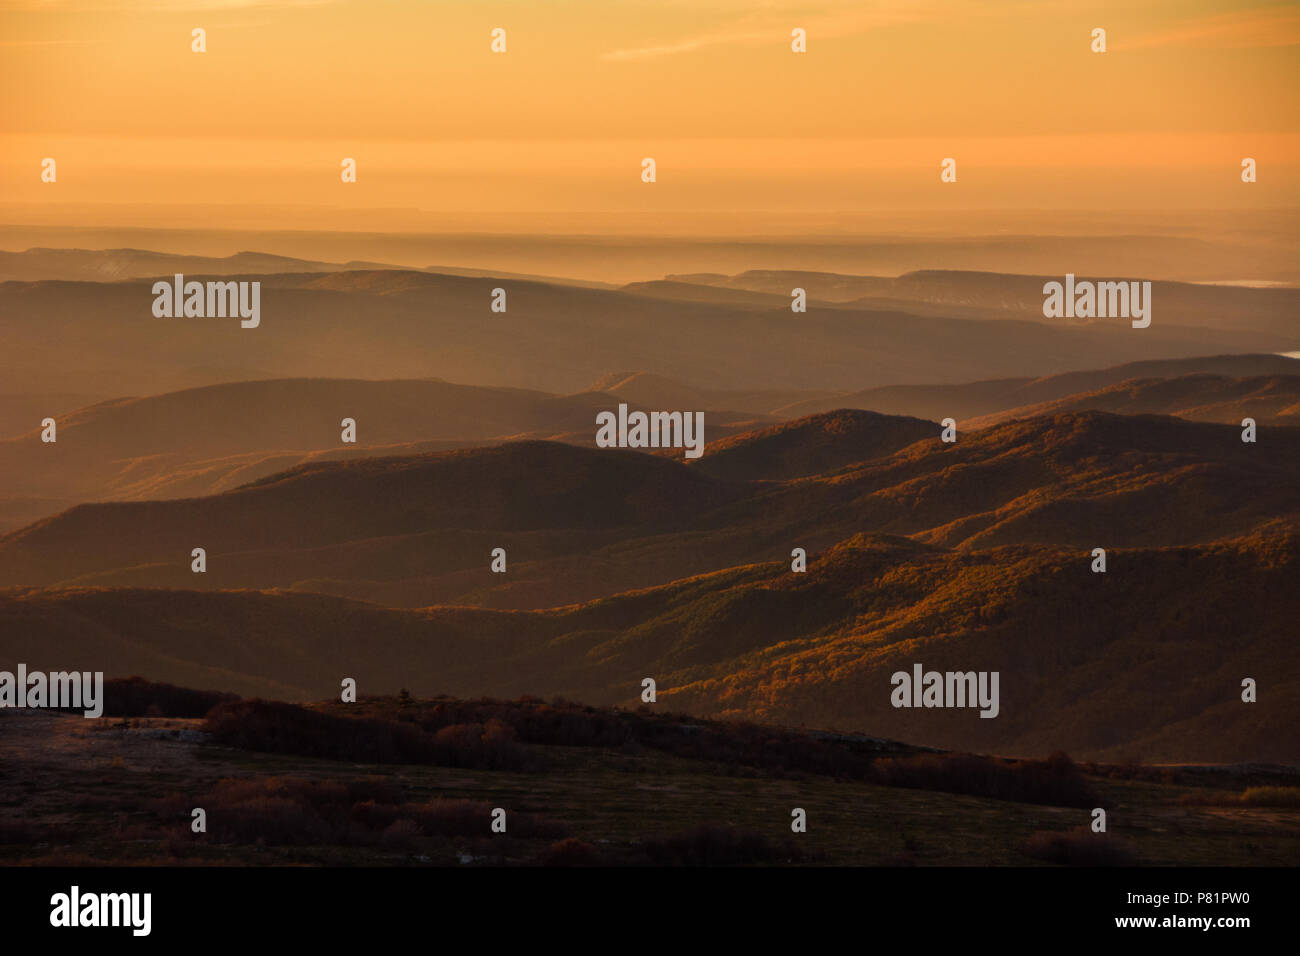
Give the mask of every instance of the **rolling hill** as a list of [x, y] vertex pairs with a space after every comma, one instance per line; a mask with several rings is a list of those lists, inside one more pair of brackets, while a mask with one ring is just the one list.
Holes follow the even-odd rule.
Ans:
[[835, 471], [852, 464], [887, 456], [915, 442], [933, 438], [938, 427], [934, 422], [855, 410], [843, 409], [739, 434], [710, 443], [701, 458], [691, 463], [693, 468], [715, 477], [733, 480], [788, 480]]
[[[796, 545], [812, 552], [861, 532], [896, 534], [945, 548], [972, 549], [1022, 543], [1077, 548], [1194, 545], [1256, 533], [1300, 514], [1300, 495], [1292, 479], [1300, 468], [1300, 429], [1268, 427], [1255, 445], [1241, 443], [1239, 428], [1151, 416], [1069, 413], [1010, 422], [941, 442], [937, 424], [847, 412], [776, 425], [729, 441], [695, 463], [626, 451], [530, 441], [416, 456], [314, 462], [222, 494], [203, 498], [81, 505], [0, 538], [0, 585], [114, 585], [225, 588], [293, 588], [405, 606], [446, 603], [525, 608], [583, 601], [731, 566], [785, 559]], [[489, 553], [500, 546], [509, 554], [508, 574], [488, 573]], [[190, 573], [190, 552], [197, 546], [207, 550], [208, 572]]]
[[[302, 463], [358, 457], [408, 455], [524, 438], [553, 439], [593, 445], [597, 414], [630, 399], [596, 392], [563, 396], [523, 389], [458, 385], [437, 380], [290, 379], [231, 383], [138, 398], [123, 398], [82, 408], [57, 417], [58, 442], [42, 443], [39, 427], [0, 443], [0, 533], [77, 504], [92, 501], [162, 499], [217, 494]], [[748, 412], [726, 412], [709, 405], [705, 410], [705, 439], [720, 438], [773, 419]], [[340, 425], [346, 417], [356, 421], [356, 444], [343, 444]]]
[[623, 401], [646, 408], [673, 409], [747, 409], [754, 413], [773, 414], [776, 409], [807, 402], [833, 400], [838, 393], [824, 390], [776, 390], [770, 389], [724, 390], [698, 387], [672, 377], [644, 372], [610, 373], [589, 386], [589, 390], [612, 395]]
[[[1111, 386], [1135, 379], [1168, 379], [1201, 375], [1241, 378], [1268, 376], [1292, 376], [1300, 374], [1300, 359], [1270, 354], [1242, 354], [1132, 362], [1111, 367], [1028, 378], [992, 379], [957, 385], [936, 384], [887, 386], [804, 401], [773, 409], [775, 415], [798, 417], [843, 407], [865, 409], [893, 415], [909, 415], [938, 421], [948, 416], [955, 419], [965, 427], [971, 427], [973, 421], [1013, 410], [1030, 408], [1076, 397], [1082, 398]], [[1082, 410], [1089, 406], [1070, 406]]]
[[[1033, 756], [1064, 748], [1077, 757], [1193, 762], [1296, 761], [1300, 672], [1289, 648], [1300, 595], [1293, 586], [1300, 543], [1294, 525], [1286, 533], [1189, 548], [1131, 549], [1114, 553], [1106, 575], [1091, 573], [1087, 552], [1025, 546], [957, 553], [888, 537], [856, 536], [815, 557], [804, 575], [778, 563], [735, 568], [578, 606], [523, 613], [451, 607], [400, 610], [309, 594], [116, 589], [0, 591], [0, 659], [25, 661], [34, 669], [102, 669], [108, 677], [136, 674], [196, 687], [294, 699], [336, 696], [341, 678], [354, 677], [362, 693], [557, 695], [599, 703], [635, 703], [644, 677], [655, 677], [662, 707], [708, 716], [740, 716], [885, 736], [924, 745]], [[998, 671], [999, 716], [982, 720], [976, 710], [891, 707], [891, 675], [916, 663], [933, 670]], [[1260, 681], [1259, 704], [1245, 704], [1239, 697], [1244, 676]], [[1249, 606], [1253, 615], [1244, 621], [1234, 609]]]
[[365, 262], [330, 263], [250, 251], [245, 251], [222, 257], [175, 254], [128, 248], [110, 249], [46, 248], [37, 247], [19, 251], [0, 251], [0, 280], [38, 281], [43, 280], [108, 281], [166, 275], [172, 273], [263, 275], [288, 272], [331, 272], [358, 269], [397, 269], [402, 267]]
[[397, 458], [368, 458], [303, 465], [225, 494], [195, 499], [81, 505], [5, 537], [1, 545], [26, 568], [17, 574], [44, 576], [166, 562], [179, 552], [203, 545], [213, 554], [271, 550], [286, 547], [304, 551], [350, 541], [390, 538], [437, 530], [460, 530], [529, 532], [551, 530], [590, 532], [651, 524], [666, 527], [734, 497], [729, 487], [670, 461], [629, 451], [582, 449], [550, 442], [523, 442], [494, 447]]
[[1238, 424], [1248, 416], [1259, 424], [1300, 426], [1300, 374], [1232, 378], [1219, 375], [1202, 374], [1181, 376], [1173, 379], [1134, 379], [1091, 392], [987, 415], [964, 423], [966, 428], [979, 429], [1011, 419], [1068, 411], [1099, 410], [1121, 414], [1150, 414], [1171, 415], [1190, 420]]
[[[404, 456], [527, 438], [593, 444], [595, 414], [624, 402], [637, 409], [704, 410], [711, 468], [724, 459], [722, 440], [820, 410], [866, 408], [893, 416], [913, 409], [920, 418], [956, 417], [965, 432], [1009, 419], [1066, 411], [1099, 410], [1136, 414], [1164, 414], [1229, 424], [1251, 416], [1261, 425], [1296, 424], [1297, 360], [1274, 355], [1243, 355], [1139, 363], [1034, 379], [995, 380], [959, 386], [897, 386], [839, 395], [826, 391], [710, 389], [647, 372], [604, 376], [585, 391], [566, 396], [529, 389], [462, 385], [436, 380], [291, 379], [235, 382], [133, 398], [119, 398], [58, 413], [59, 444], [42, 444], [37, 421], [72, 396], [51, 396], [47, 404], [32, 396], [10, 396], [9, 409], [26, 413], [21, 433], [0, 441], [0, 533], [18, 528], [81, 502], [162, 499], [217, 494], [302, 463], [368, 456]], [[742, 478], [788, 478], [826, 470], [810, 457], [797, 472], [775, 468], [736, 474]], [[869, 456], [848, 443], [836, 451], [832, 435], [819, 438], [840, 465]], [[352, 418], [359, 424], [355, 445], [340, 442], [341, 419]], [[802, 427], [786, 435], [810, 435]]]
[[[245, 330], [233, 319], [153, 317], [151, 280], [0, 282], [0, 370], [7, 394], [56, 397], [73, 392], [106, 400], [240, 380], [285, 378], [442, 379], [474, 383], [510, 382], [519, 387], [570, 395], [615, 370], [635, 369], [728, 390], [842, 391], [912, 382], [957, 383], [983, 377], [1042, 375], [1136, 361], [1234, 351], [1284, 351], [1300, 347], [1295, 331], [1266, 332], [1190, 327], [1159, 315], [1149, 329], [1135, 330], [1122, 323], [1067, 328], [1038, 321], [973, 320], [841, 307], [793, 315], [787, 307], [764, 310], [709, 302], [671, 301], [620, 291], [520, 280], [442, 275], [406, 270], [323, 273], [192, 275], [188, 278], [261, 282], [261, 325]], [[491, 312], [492, 289], [508, 291], [508, 312]], [[37, 423], [0, 422], [0, 435], [21, 432]]]
[[[714, 296], [729, 293], [738, 302], [758, 303], [760, 294], [789, 300], [793, 287], [805, 288], [810, 299], [863, 309], [904, 311], [924, 315], [942, 315], [955, 318], [1042, 320], [1043, 286], [1048, 281], [1062, 281], [1064, 274], [1034, 275], [927, 269], [892, 277], [772, 270], [755, 270], [729, 276], [711, 275], [671, 276], [647, 289], [666, 298], [689, 298], [692, 284], [715, 290]], [[1155, 318], [1162, 315], [1177, 325], [1267, 331], [1292, 335], [1300, 331], [1300, 288], [1260, 288], [1181, 282], [1156, 281], [1150, 286]], [[1131, 281], [1141, 277], [1127, 271], [1103, 276], [1079, 273], [1077, 281]], [[1062, 319], [1053, 321], [1075, 323], [1084, 320]]]

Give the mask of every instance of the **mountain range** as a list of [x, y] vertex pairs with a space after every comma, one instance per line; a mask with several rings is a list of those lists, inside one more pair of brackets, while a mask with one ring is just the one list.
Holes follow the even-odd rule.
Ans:
[[[0, 654], [38, 669], [72, 658], [111, 677], [142, 672], [189, 685], [292, 700], [329, 698], [349, 676], [365, 694], [557, 695], [594, 702], [634, 704], [646, 677], [655, 678], [662, 707], [707, 715], [728, 715], [905, 738], [921, 745], [1039, 756], [1060, 748], [1089, 759], [1197, 762], [1295, 761], [1300, 672], [1289, 649], [1300, 598], [1294, 586], [1298, 541], [1294, 527], [1287, 534], [1185, 548], [1128, 548], [1113, 555], [1106, 575], [1090, 573], [1087, 552], [1018, 546], [957, 553], [890, 537], [856, 536], [814, 557], [804, 575], [779, 562], [729, 569], [580, 605], [544, 611], [501, 611], [455, 607], [403, 610], [319, 595], [266, 591], [205, 592], [124, 588], [0, 591]], [[898, 709], [890, 706], [891, 674], [918, 663], [928, 669], [1000, 672], [998, 719], [982, 720], [974, 709]], [[1260, 704], [1244, 705], [1238, 697], [1245, 676], [1260, 681]], [[1244, 626], [1232, 613], [1239, 605], [1252, 607], [1252, 621]]]
[[[905, 535], [919, 543], [963, 550], [1023, 544], [1077, 547], [1193, 546], [1269, 531], [1300, 515], [1293, 475], [1300, 469], [1300, 429], [1270, 426], [1255, 445], [1241, 442], [1240, 428], [1151, 416], [1069, 413], [1004, 423], [942, 442], [938, 424], [845, 410], [765, 428], [721, 442], [696, 462], [626, 451], [583, 448], [555, 442], [525, 442], [408, 456], [313, 461], [220, 494], [200, 498], [82, 504], [0, 538], [0, 585], [109, 585], [310, 590], [405, 606], [446, 603], [525, 608], [583, 601], [731, 566], [782, 559], [796, 546], [813, 553], [861, 532]], [[489, 573], [489, 554], [499, 546], [509, 554], [509, 574]], [[194, 547], [205, 548], [209, 568], [201, 576], [189, 570]]]
[[[838, 305], [792, 314], [787, 299], [766, 308], [699, 300], [668, 300], [631, 291], [526, 280], [435, 274], [412, 270], [359, 270], [338, 272], [186, 274], [186, 279], [261, 282], [261, 323], [255, 330], [222, 318], [156, 318], [150, 278], [107, 281], [0, 281], [0, 369], [4, 382], [0, 411], [27, 418], [0, 420], [0, 435], [20, 433], [46, 417], [72, 411], [75, 405], [237, 381], [290, 378], [427, 379], [487, 383], [572, 395], [615, 373], [633, 369], [725, 391], [842, 392], [921, 382], [954, 384], [992, 378], [1034, 377], [1148, 360], [1300, 349], [1294, 321], [1262, 330], [1241, 326], [1234, 316], [1251, 306], [1252, 289], [1229, 289], [1224, 294], [1242, 300], [1219, 326], [1189, 324], [1178, 314], [1157, 312], [1150, 328], [1134, 329], [1123, 319], [1076, 326], [1047, 323], [1037, 308], [1014, 318], [968, 319]], [[506, 292], [506, 312], [491, 311], [498, 287]]]
[[[266, 256], [183, 257], [120, 249], [37, 251], [0, 257], [0, 417], [0, 658], [54, 670], [67, 666], [300, 702], [335, 697], [345, 676], [370, 694], [561, 696], [601, 705], [637, 706], [645, 677], [656, 680], [661, 706], [701, 716], [820, 728], [972, 752], [1114, 760], [1295, 762], [1300, 673], [1290, 651], [1300, 519], [1300, 379], [1297, 334], [1294, 291], [1156, 282], [1153, 326], [1043, 322], [1038, 277], [927, 270], [891, 278], [791, 271], [675, 275], [621, 286], [461, 268], [432, 269]], [[262, 282], [262, 325], [249, 331], [230, 319], [154, 319], [150, 274]], [[928, 670], [998, 672], [1003, 695], [995, 721], [970, 709], [891, 707], [891, 676], [919, 664]], [[618, 407], [703, 412], [705, 450], [595, 448], [596, 415]], [[809, 312], [790, 312], [791, 283], [808, 289]], [[1243, 679], [1259, 680], [1258, 704], [1241, 701]], [[57, 442], [42, 441], [45, 417], [56, 419]]]

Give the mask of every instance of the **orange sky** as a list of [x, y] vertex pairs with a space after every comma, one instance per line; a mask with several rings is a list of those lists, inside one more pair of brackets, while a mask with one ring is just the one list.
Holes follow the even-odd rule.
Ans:
[[[969, 0], [774, 0], [472, 0], [297, 2], [245, 0], [0, 0], [0, 222], [202, 226], [213, 205], [265, 213], [267, 227], [407, 229], [604, 229], [634, 218], [673, 232], [724, 232], [770, 215], [824, 221], [826, 212], [889, 213], [1022, 209], [1256, 209], [1300, 206], [1300, 4], [1174, 0], [973, 2]], [[1243, 186], [1238, 175], [1244, 155], [1259, 160], [1259, 183]], [[338, 162], [347, 155], [358, 160], [358, 183], [342, 184]], [[58, 162], [58, 183], [40, 183], [40, 162], [48, 155]], [[957, 158], [958, 183], [939, 183], [939, 161]], [[794, 26], [808, 30], [808, 53], [789, 51]], [[1089, 51], [1092, 28], [1107, 29], [1108, 53]], [[190, 52], [190, 30], [206, 28], [208, 53]], [[639, 181], [645, 155], [658, 161], [658, 183]], [[506, 28], [508, 52], [491, 53], [489, 31]]]

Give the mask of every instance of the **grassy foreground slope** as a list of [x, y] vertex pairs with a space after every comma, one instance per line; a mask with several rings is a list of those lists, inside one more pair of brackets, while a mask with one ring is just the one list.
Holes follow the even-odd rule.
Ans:
[[[261, 702], [221, 703], [204, 720], [151, 717], [84, 719], [45, 712], [0, 711], [0, 865], [506, 865], [1288, 865], [1300, 847], [1295, 773], [1261, 767], [1185, 768], [1074, 764], [1060, 755], [1043, 762], [990, 760], [959, 754], [924, 753], [885, 740], [833, 738], [739, 724], [694, 721], [657, 710], [609, 711], [563, 703], [364, 698], [354, 705], [324, 704], [302, 709]], [[1108, 809], [1108, 833], [1092, 835], [1084, 826], [1094, 805]], [[191, 812], [196, 805], [206, 812], [207, 833], [192, 833]], [[490, 833], [491, 812], [506, 810], [507, 832]], [[807, 832], [791, 833], [792, 808], [806, 812]], [[397, 740], [431, 747], [424, 753], [394, 751]], [[283, 731], [273, 740], [263, 734], [272, 719]]]

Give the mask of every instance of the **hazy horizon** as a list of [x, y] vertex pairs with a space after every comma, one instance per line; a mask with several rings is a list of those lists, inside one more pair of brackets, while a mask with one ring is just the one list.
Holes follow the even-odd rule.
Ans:
[[[8, 37], [1, 45], [0, 221], [84, 225], [89, 204], [113, 203], [102, 215], [114, 224], [356, 229], [380, 231], [657, 232], [697, 235], [742, 231], [783, 220], [800, 233], [851, 217], [877, 218], [873, 233], [891, 233], [913, 212], [996, 222], [996, 209], [1067, 210], [1091, 214], [1146, 208], [1169, 214], [1215, 206], [1252, 214], [1300, 205], [1300, 94], [1294, 48], [1300, 40], [1300, 14], [1293, 3], [1264, 2], [1243, 10], [1230, 0], [1155, 0], [1121, 9], [1088, 0], [980, 5], [948, 0], [748, 4], [730, 0], [611, 5], [591, 0], [532, 6], [394, 5], [331, 0], [307, 4], [254, 0], [223, 6], [125, 3], [151, 12], [139, 22], [111, 15], [112, 3], [1, 1]], [[1243, 156], [1258, 161], [1258, 180], [1246, 187], [1239, 178]], [[654, 157], [659, 172], [652, 186], [639, 178], [643, 157]], [[940, 163], [949, 156], [957, 161], [957, 181], [940, 183]], [[58, 160], [57, 184], [40, 180], [44, 157]], [[191, 29], [206, 29], [206, 52], [191, 53]], [[356, 182], [340, 182], [342, 159], [357, 161]], [[806, 30], [807, 53], [791, 54], [791, 34]], [[506, 52], [492, 53], [490, 32], [506, 30]], [[1108, 31], [1104, 55], [1090, 49], [1095, 28]], [[338, 36], [350, 38], [346, 62], [334, 56]]]
[[253, 252], [340, 264], [357, 261], [421, 269], [440, 266], [618, 283], [660, 279], [671, 273], [719, 272], [729, 274], [762, 269], [806, 270], [860, 276], [895, 276], [912, 271], [938, 269], [1046, 275], [1122, 272], [1133, 277], [1207, 283], [1300, 284], [1300, 209], [1257, 213], [1240, 210], [1186, 211], [1178, 214], [1126, 213], [1103, 216], [1058, 211], [1039, 213], [1004, 211], [984, 217], [917, 214], [895, 217], [893, 229], [871, 229], [872, 222], [858, 216], [799, 230], [787, 221], [771, 220], [761, 229], [693, 235], [634, 228], [635, 222], [604, 232], [582, 229], [530, 232], [481, 228], [463, 231], [233, 228], [173, 228], [115, 223], [105, 210], [103, 226], [0, 223], [0, 250], [13, 253], [36, 249], [132, 250], [217, 257]]

